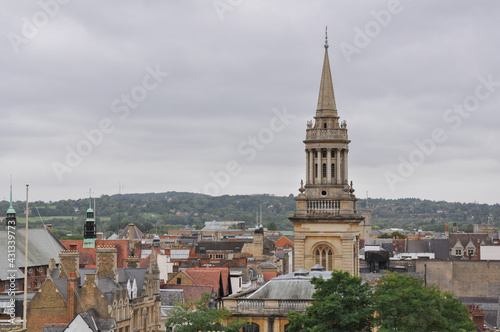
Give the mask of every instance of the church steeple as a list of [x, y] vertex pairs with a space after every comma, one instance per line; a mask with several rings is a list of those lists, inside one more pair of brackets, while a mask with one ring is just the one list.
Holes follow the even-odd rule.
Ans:
[[361, 232], [361, 224], [365, 219], [357, 213], [357, 198], [353, 195], [354, 190], [348, 176], [348, 162], [349, 142], [346, 122], [339, 123], [339, 118], [336, 106], [328, 54], [328, 40], [326, 34], [325, 43], [325, 49], [318, 103], [314, 121], [307, 121], [305, 145], [306, 171], [304, 185], [301, 180], [300, 194], [296, 197], [296, 209], [293, 217], [288, 218], [294, 223], [295, 238], [294, 269], [310, 269], [318, 263], [329, 272], [333, 269], [347, 271], [354, 275], [358, 274], [358, 238]]
[[83, 247], [86, 248], [94, 248], [95, 246], [96, 232], [96, 228], [94, 216], [94, 212], [91, 205], [92, 199], [91, 200], [91, 195], [89, 195], [89, 207], [86, 213], [87, 217], [84, 228], [84, 243]]
[[328, 54], [328, 40], [327, 31], [325, 31], [325, 53], [324, 57], [322, 74], [321, 79], [319, 94], [317, 109], [317, 113], [323, 111], [333, 111], [336, 113], [337, 110], [335, 100], [332, 80]]
[[12, 183], [10, 186], [10, 205], [7, 211], [6, 221], [6, 225], [9, 226], [16, 226], [17, 222], [16, 216], [16, 212], [13, 207], [12, 198]]

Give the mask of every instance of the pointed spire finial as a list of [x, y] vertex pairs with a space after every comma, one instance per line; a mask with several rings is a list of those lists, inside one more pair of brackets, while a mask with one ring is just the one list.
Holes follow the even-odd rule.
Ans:
[[325, 28], [325, 43], [324, 47], [327, 48], [329, 47], [328, 42], [327, 29], [327, 25]]
[[12, 177], [11, 175], [10, 184], [10, 208], [13, 208], [12, 201]]

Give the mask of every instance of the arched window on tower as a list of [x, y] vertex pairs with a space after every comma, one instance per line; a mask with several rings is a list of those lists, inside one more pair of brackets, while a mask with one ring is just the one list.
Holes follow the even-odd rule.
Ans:
[[327, 245], [319, 245], [314, 251], [314, 260], [315, 264], [319, 264], [323, 266], [324, 267], [326, 271], [332, 271], [333, 269], [333, 251], [331, 247]]
[[327, 174], [327, 168], [325, 163], [323, 163], [322, 168], [322, 177], [325, 178], [326, 178]]

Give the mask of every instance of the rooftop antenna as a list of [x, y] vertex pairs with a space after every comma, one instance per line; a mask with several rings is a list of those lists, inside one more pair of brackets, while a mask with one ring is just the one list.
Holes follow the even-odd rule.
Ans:
[[25, 257], [24, 280], [24, 286], [23, 319], [23, 329], [27, 328], [27, 289], [28, 267], [28, 214], [29, 216], [28, 209], [28, 192], [29, 184], [26, 184], [26, 221], [25, 228], [26, 226], [25, 241]]

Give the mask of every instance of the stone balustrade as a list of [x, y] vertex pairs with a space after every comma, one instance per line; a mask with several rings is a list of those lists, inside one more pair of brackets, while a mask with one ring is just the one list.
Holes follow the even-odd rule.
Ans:
[[341, 206], [340, 201], [332, 200], [318, 200], [314, 201], [307, 201], [307, 214], [311, 215], [318, 214], [332, 214], [337, 215], [341, 212], [340, 211]]
[[224, 307], [228, 308], [233, 314], [258, 314], [264, 311], [267, 314], [283, 315], [291, 311], [305, 313], [306, 308], [311, 301], [303, 300], [294, 300], [254, 299], [226, 299], [224, 301]]
[[306, 139], [348, 139], [347, 130], [345, 129], [307, 129], [306, 132]]

